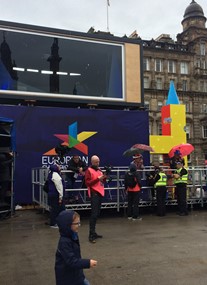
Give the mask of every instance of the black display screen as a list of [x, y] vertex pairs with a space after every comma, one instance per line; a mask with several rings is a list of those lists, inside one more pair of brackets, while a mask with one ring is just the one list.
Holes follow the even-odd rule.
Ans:
[[79, 97], [95, 97], [99, 98], [103, 97], [121, 100], [124, 100], [123, 83], [123, 45], [82, 39], [66, 38], [55, 36], [29, 33], [25, 32], [17, 32], [5, 30], [0, 30], [0, 90], [10, 90], [30, 92], [57, 94], [61, 94]]

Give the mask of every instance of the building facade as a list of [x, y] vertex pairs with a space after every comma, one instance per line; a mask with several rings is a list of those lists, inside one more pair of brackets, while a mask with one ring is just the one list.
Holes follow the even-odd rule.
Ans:
[[[149, 40], [143, 40], [143, 46], [144, 94], [145, 106], [149, 111], [149, 129], [151, 135], [157, 135], [162, 134], [161, 121], [161, 107], [165, 104], [168, 94], [170, 81], [173, 80], [181, 104], [185, 104], [186, 108], [186, 127], [187, 141], [195, 146], [195, 151], [189, 157], [189, 164], [196, 165], [204, 165], [207, 158], [207, 37], [206, 18], [200, 5], [193, 0], [186, 9], [184, 15], [182, 22], [183, 31], [177, 35], [177, 41], [172, 40], [169, 34], [163, 34], [156, 39]], [[162, 155], [158, 159], [162, 161]]]

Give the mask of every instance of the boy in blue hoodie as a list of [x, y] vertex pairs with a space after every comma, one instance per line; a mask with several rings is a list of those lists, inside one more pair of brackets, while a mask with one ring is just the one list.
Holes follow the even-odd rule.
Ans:
[[56, 252], [55, 269], [56, 281], [56, 285], [90, 285], [83, 272], [83, 268], [91, 268], [97, 266], [97, 261], [92, 259], [81, 259], [80, 245], [78, 235], [78, 231], [80, 224], [80, 217], [78, 213], [74, 211], [70, 210], [64, 210], [58, 215], [57, 220], [57, 224], [59, 228], [60, 236], [58, 247]]

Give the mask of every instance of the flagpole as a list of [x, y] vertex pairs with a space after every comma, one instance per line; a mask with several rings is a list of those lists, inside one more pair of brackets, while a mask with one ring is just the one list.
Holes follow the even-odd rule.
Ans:
[[109, 11], [108, 10], [110, 5], [109, 0], [106, 1], [107, 7], [107, 32], [109, 32]]

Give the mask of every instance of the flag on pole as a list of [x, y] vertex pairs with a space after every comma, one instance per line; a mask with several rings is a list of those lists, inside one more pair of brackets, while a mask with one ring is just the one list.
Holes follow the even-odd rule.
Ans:
[[111, 1], [107, 0], [107, 5], [110, 6], [110, 2]]

